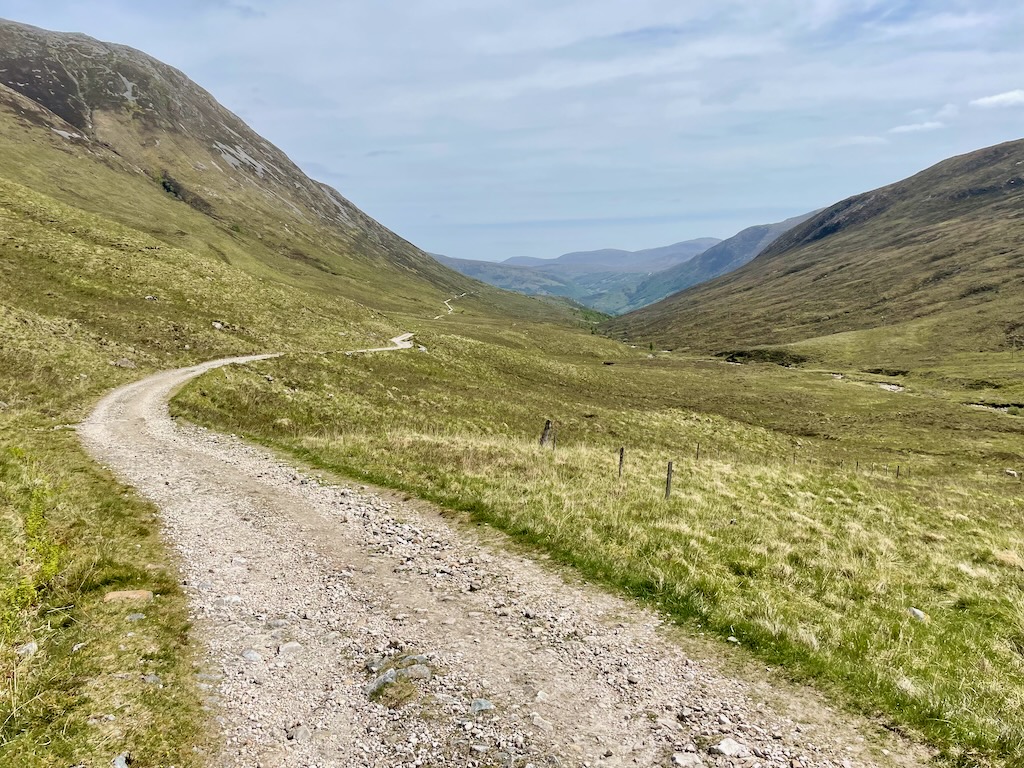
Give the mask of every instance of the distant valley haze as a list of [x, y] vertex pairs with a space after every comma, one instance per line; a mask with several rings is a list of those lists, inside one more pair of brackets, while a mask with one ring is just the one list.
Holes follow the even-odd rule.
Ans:
[[312, 176], [342, 190], [354, 204], [423, 249], [461, 259], [500, 261], [610, 248], [636, 251], [703, 237], [728, 238], [749, 226], [787, 219], [914, 173], [950, 156], [1019, 137], [1024, 109], [1023, 7], [1017, 2], [784, 2], [695, 4], [671, 0], [505, 1], [470, 7], [432, 1], [356, 3], [230, 1], [156, 4], [109, 0], [87, 3], [2, 0], [0, 16], [54, 30], [79, 32], [136, 47], [186, 72]]

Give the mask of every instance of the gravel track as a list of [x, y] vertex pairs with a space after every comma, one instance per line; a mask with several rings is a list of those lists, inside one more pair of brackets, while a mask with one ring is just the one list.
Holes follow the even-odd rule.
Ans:
[[[328, 485], [302, 474], [268, 452], [227, 436], [171, 421], [166, 401], [183, 383], [215, 367], [272, 357], [266, 355], [221, 360], [152, 376], [109, 393], [78, 431], [91, 454], [160, 507], [166, 538], [177, 552], [198, 640], [208, 657], [200, 678], [222, 736], [210, 766], [316, 766], [784, 766], [788, 768], [923, 765], [928, 755], [891, 737], [883, 744], [874, 725], [831, 710], [814, 693], [773, 683], [770, 675], [729, 672], [715, 658], [693, 659], [668, 637], [657, 615], [587, 585], [571, 583], [553, 568], [510, 552], [493, 532], [483, 534], [420, 503], [405, 503], [365, 488]], [[713, 650], [723, 658], [743, 651], [716, 645]]]

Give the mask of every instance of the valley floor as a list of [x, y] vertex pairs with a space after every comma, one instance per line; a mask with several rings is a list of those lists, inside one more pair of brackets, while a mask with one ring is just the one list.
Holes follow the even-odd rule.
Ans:
[[920, 765], [928, 758], [922, 751], [881, 733], [873, 723], [829, 708], [817, 695], [723, 661], [734, 652], [719, 647], [719, 660], [694, 658], [668, 637], [656, 615], [590, 586], [571, 583], [553, 569], [514, 553], [498, 534], [483, 534], [422, 504], [384, 498], [364, 486], [353, 490], [301, 474], [265, 451], [201, 428], [176, 426], [167, 413], [167, 397], [184, 382], [216, 364], [162, 373], [118, 389], [103, 400], [80, 433], [92, 454], [159, 506], [170, 542], [177, 549], [205, 666], [200, 673], [222, 733], [220, 753], [207, 756], [210, 765], [608, 765], [754, 765], [817, 766]]

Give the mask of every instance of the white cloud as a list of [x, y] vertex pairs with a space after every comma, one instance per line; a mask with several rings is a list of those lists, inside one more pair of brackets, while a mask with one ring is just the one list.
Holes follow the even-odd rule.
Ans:
[[976, 99], [970, 102], [972, 106], [984, 108], [992, 108], [1007, 107], [1024, 106], [1024, 90], [1018, 89], [994, 95]]
[[934, 118], [939, 121], [952, 119], [959, 115], [960, 109], [956, 104], [948, 103], [935, 113]]
[[888, 132], [894, 134], [911, 133], [931, 131], [943, 128], [945, 124], [938, 121], [929, 121], [925, 122], [902, 125], [891, 128]]

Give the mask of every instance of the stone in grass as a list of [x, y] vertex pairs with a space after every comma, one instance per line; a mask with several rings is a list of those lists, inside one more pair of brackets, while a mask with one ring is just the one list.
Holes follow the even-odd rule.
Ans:
[[493, 703], [486, 699], [480, 698], [472, 700], [470, 707], [471, 714], [478, 714], [485, 711], [490, 711], [496, 709]]
[[154, 596], [153, 591], [141, 590], [125, 590], [108, 592], [104, 597], [103, 602], [107, 603], [111, 602], [132, 601], [137, 601], [148, 602], [153, 600]]
[[142, 613], [133, 613], [126, 616], [126, 621], [133, 622], [144, 620], [146, 617], [146, 615]]
[[249, 648], [242, 652], [241, 657], [249, 662], [255, 663], [259, 663], [263, 660], [261, 655], [253, 648]]
[[432, 673], [429, 667], [423, 664], [416, 664], [399, 670], [397, 674], [397, 679], [406, 680], [418, 679], [430, 681], [432, 677]]
[[908, 612], [912, 618], [922, 622], [928, 622], [930, 617], [923, 611], [915, 607], [909, 607]]
[[400, 659], [399, 664], [401, 666], [416, 665], [423, 665], [428, 663], [428, 656], [421, 654], [415, 655], [408, 655]]
[[123, 752], [116, 756], [111, 762], [112, 768], [128, 768], [133, 762], [130, 752]]
[[397, 671], [392, 668], [383, 673], [368, 685], [365, 690], [367, 696], [372, 697], [388, 685], [395, 682], [397, 678]]
[[32, 641], [20, 646], [16, 650], [16, 652], [19, 657], [26, 658], [33, 656], [37, 652], [39, 647], [37, 641]]
[[127, 358], [121, 358], [112, 364], [116, 367], [127, 369], [135, 369], [137, 366], [133, 361]]
[[283, 644], [278, 647], [278, 656], [288, 656], [296, 653], [302, 649], [301, 644], [295, 641], [290, 641]]
[[713, 754], [717, 754], [729, 757], [738, 758], [747, 757], [751, 756], [751, 751], [747, 746], [731, 738], [726, 738], [718, 744], [711, 747], [709, 751]]

